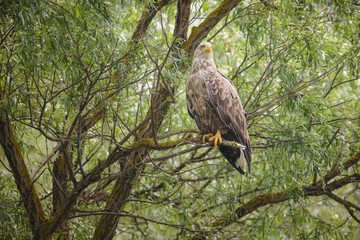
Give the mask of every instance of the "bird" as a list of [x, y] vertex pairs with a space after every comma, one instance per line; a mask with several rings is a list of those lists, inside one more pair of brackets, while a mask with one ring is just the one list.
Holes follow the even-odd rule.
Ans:
[[[249, 174], [251, 169], [251, 148], [246, 121], [246, 116], [240, 99], [236, 89], [230, 79], [217, 70], [213, 57], [212, 45], [208, 42], [202, 42], [197, 47], [195, 51], [191, 71], [186, 82], [186, 99], [187, 109], [190, 116], [194, 120], [202, 135], [202, 140], [204, 144], [207, 139], [214, 143], [214, 147], [218, 149], [237, 171], [244, 175], [246, 172], [246, 162]], [[240, 143], [246, 147], [242, 149], [221, 145], [223, 139]]]

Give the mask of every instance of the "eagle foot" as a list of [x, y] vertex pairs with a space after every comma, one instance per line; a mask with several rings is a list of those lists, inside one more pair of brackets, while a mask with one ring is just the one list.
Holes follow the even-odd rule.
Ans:
[[209, 142], [210, 141], [214, 142], [214, 147], [217, 148], [218, 148], [218, 141], [221, 145], [222, 141], [221, 134], [219, 130], [217, 130], [217, 133], [213, 136], [209, 138]]
[[213, 136], [215, 136], [211, 133], [207, 134], [204, 134], [202, 138], [203, 145], [204, 144], [206, 143], [206, 139], [212, 137]]

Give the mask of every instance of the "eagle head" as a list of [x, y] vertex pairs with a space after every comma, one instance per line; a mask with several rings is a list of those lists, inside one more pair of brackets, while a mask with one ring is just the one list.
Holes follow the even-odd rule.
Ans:
[[200, 66], [204, 66], [204, 62], [206, 65], [206, 62], [216, 69], [215, 63], [213, 59], [213, 56], [211, 44], [208, 42], [201, 42], [203, 43], [199, 44], [195, 51], [194, 56], [193, 69], [195, 65], [196, 66], [198, 66], [194, 68], [196, 68]]
[[194, 55], [195, 59], [200, 58], [209, 60], [213, 58], [212, 50], [211, 45], [209, 42], [202, 42], [196, 49]]

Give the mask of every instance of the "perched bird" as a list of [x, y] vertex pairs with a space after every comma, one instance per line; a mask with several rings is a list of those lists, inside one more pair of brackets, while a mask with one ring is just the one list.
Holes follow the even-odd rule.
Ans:
[[203, 135], [203, 141], [205, 144], [205, 139], [209, 136], [209, 141], [213, 141], [215, 148], [218, 148], [218, 143], [222, 143], [222, 138], [239, 143], [245, 146], [245, 149], [234, 148], [220, 145], [219, 150], [227, 160], [231, 163], [234, 168], [242, 174], [246, 172], [246, 160], [248, 167], [250, 173], [251, 155], [251, 150], [245, 115], [240, 99], [237, 92], [230, 79], [225, 76], [216, 69], [212, 51], [211, 44], [207, 42], [202, 42], [195, 50], [191, 72], [186, 83], [186, 96], [188, 113], [195, 121], [199, 129]]

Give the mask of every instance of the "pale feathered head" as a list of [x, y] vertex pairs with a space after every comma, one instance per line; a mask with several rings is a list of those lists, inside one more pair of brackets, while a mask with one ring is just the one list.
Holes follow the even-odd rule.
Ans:
[[210, 66], [214, 67], [216, 70], [216, 66], [214, 61], [213, 58], [212, 48], [210, 43], [208, 42], [202, 42], [196, 49], [194, 54], [193, 71], [195, 67], [196, 70], [200, 69], [198, 68], [203, 68], [204, 66], [208, 66], [205, 62], [210, 63]]
[[213, 59], [213, 55], [211, 45], [209, 42], [202, 42], [196, 49], [194, 54], [194, 58], [197, 59], [202, 59], [211, 60]]

